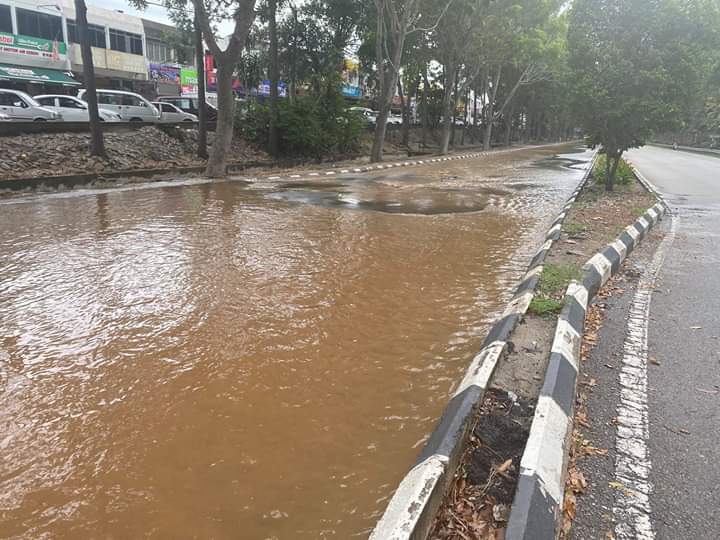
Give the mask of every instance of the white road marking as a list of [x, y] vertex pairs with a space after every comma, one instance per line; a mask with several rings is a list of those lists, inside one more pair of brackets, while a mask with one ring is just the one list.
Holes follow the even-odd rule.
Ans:
[[615, 535], [618, 540], [653, 540], [655, 536], [650, 517], [651, 511], [649, 499], [652, 489], [649, 479], [651, 464], [647, 442], [649, 437], [647, 385], [648, 329], [651, 298], [655, 280], [676, 234], [678, 220], [670, 215], [671, 224], [670, 230], [659, 246], [649, 266], [641, 277], [630, 308], [627, 324], [627, 336], [623, 345], [623, 356], [620, 374], [620, 399], [617, 409], [617, 427], [615, 473], [615, 480], [624, 486], [617, 493], [613, 510], [616, 522]]

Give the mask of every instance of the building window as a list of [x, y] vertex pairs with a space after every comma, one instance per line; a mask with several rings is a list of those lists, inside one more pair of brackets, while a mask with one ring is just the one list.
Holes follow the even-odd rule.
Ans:
[[172, 48], [163, 42], [159, 40], [146, 37], [147, 58], [152, 62], [163, 63], [172, 62], [175, 60]]
[[42, 13], [16, 8], [16, 12], [18, 29], [18, 34], [28, 36], [46, 39], [53, 41], [63, 41], [62, 26], [62, 22], [60, 17]]
[[13, 33], [11, 15], [10, 6], [0, 4], [0, 32], [10, 33], [11, 34]]
[[[91, 47], [101, 48], [106, 49], [106, 44], [105, 31], [104, 27], [92, 24], [88, 24], [88, 34]], [[68, 19], [67, 21], [68, 41], [71, 43], [79, 43], [79, 38], [77, 30], [76, 22]]]
[[110, 49], [121, 52], [139, 55], [143, 55], [142, 36], [137, 34], [116, 30], [111, 28], [109, 31], [110, 37]]

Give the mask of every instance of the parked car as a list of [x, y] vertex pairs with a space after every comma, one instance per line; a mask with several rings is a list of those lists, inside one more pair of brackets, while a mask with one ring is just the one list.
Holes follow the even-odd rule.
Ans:
[[[199, 98], [192, 96], [160, 96], [157, 101], [165, 103], [170, 103], [182, 111], [197, 116], [199, 115]], [[212, 104], [206, 101], [206, 113], [208, 121], [217, 121], [217, 108]]]
[[[132, 92], [118, 90], [98, 89], [97, 92], [98, 104], [101, 108], [112, 111], [120, 116], [123, 121], [138, 122], [149, 122], [156, 123], [160, 121], [160, 111], [146, 99], [140, 95]], [[87, 90], [82, 89], [77, 96], [82, 100]]]
[[[37, 102], [44, 107], [62, 114], [63, 120], [73, 122], [89, 122], [89, 117], [88, 106], [86, 102], [76, 97], [64, 95], [39, 95], [33, 97]], [[100, 108], [98, 110], [101, 121], [114, 122], [118, 122], [122, 120], [118, 114], [106, 109]]]
[[390, 113], [392, 114], [388, 115], [387, 122], [388, 125], [401, 125], [402, 123], [402, 116], [400, 115]]
[[198, 122], [198, 117], [193, 114], [184, 112], [171, 103], [163, 102], [153, 102], [153, 105], [159, 109], [161, 113], [160, 123], [194, 122]]
[[55, 121], [63, 119], [61, 114], [42, 106], [26, 93], [21, 91], [6, 89], [0, 89], [0, 113], [8, 116], [11, 121]]
[[379, 113], [369, 108], [361, 107], [351, 107], [347, 110], [352, 113], [357, 114], [363, 118], [368, 125], [374, 125], [377, 121], [377, 116]]

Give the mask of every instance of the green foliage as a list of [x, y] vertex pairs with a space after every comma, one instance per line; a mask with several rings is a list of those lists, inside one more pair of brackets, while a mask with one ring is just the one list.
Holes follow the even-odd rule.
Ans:
[[540, 316], [556, 315], [560, 313], [564, 304], [560, 301], [551, 298], [539, 297], [537, 296], [532, 299], [528, 309], [529, 312]]
[[581, 270], [574, 265], [568, 264], [546, 264], [543, 268], [540, 278], [540, 282], [538, 286], [538, 290], [539, 294], [546, 297], [550, 297], [562, 294], [572, 280], [580, 279], [581, 275]]
[[576, 234], [584, 232], [588, 229], [585, 225], [577, 223], [567, 223], [563, 226], [563, 230], [567, 233], [572, 234]]
[[[618, 165], [615, 176], [614, 181], [615, 182], [622, 185], [629, 185], [635, 177], [633, 171], [624, 159], [620, 159]], [[607, 156], [603, 155], [599, 155], [593, 171], [593, 176], [596, 182], [600, 184], [607, 184]]]
[[545, 316], [559, 313], [564, 305], [563, 298], [565, 290], [572, 280], [577, 280], [581, 278], [581, 273], [580, 269], [573, 265], [567, 264], [548, 264], [543, 267], [536, 293], [529, 307], [530, 312], [541, 316]]
[[[569, 62], [572, 72], [574, 109], [584, 129], [589, 147], [602, 146], [602, 151], [616, 161], [626, 149], [642, 146], [653, 132], [677, 127], [703, 85], [715, 62], [718, 39], [718, 22], [720, 18], [720, 4], [711, 0], [684, 1], [678, 0], [574, 0], [571, 10], [568, 37]], [[612, 174], [606, 188], [612, 189]]]
[[[280, 99], [278, 113], [279, 150], [281, 156], [312, 158], [319, 160], [351, 154], [359, 151], [360, 137], [363, 130], [363, 123], [360, 117], [345, 109], [344, 101], [339, 94], [334, 93], [321, 99], [310, 97], [303, 97], [292, 101]], [[236, 125], [241, 131], [245, 138], [267, 148], [269, 141], [269, 111], [267, 106], [253, 102], [249, 107], [243, 118], [236, 121]]]

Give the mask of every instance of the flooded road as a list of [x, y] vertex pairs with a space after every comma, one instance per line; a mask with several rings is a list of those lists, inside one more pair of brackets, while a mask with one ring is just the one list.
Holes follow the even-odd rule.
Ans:
[[585, 152], [554, 156], [552, 150], [536, 150], [308, 182], [253, 181], [158, 186], [25, 196], [0, 203], [0, 538], [150, 538], [341, 539], [366, 536], [421, 447], [493, 319], [503, 307], [548, 226], [581, 177]]

